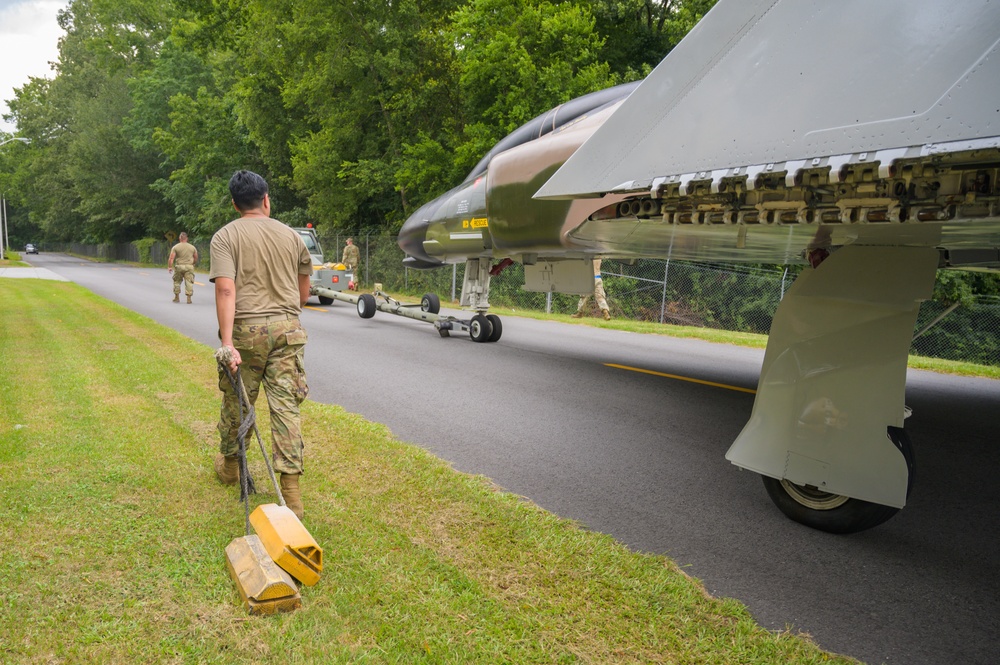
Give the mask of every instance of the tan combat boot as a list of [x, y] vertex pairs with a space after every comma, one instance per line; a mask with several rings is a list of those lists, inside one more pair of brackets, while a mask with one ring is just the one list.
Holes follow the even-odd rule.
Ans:
[[609, 310], [605, 309], [602, 310], [604, 320], [609, 321], [611, 320], [611, 316]]
[[298, 519], [302, 520], [304, 512], [299, 484], [300, 474], [281, 474], [280, 479], [281, 492], [287, 507], [295, 514]]
[[572, 313], [571, 318], [582, 318], [583, 314], [583, 310], [578, 310], [573, 315]]
[[177, 303], [179, 303], [180, 302], [179, 298], [179, 294], [175, 294], [172, 302]]
[[187, 304], [192, 304], [192, 297], [191, 295], [187, 295]]
[[215, 459], [214, 467], [218, 478], [220, 482], [226, 485], [233, 485], [239, 483], [239, 468], [238, 461], [236, 456], [223, 456], [220, 452]]

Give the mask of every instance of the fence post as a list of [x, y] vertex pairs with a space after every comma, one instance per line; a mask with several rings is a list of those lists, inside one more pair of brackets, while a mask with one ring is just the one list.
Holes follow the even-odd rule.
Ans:
[[546, 314], [552, 314], [552, 292], [548, 291], [546, 294]]
[[667, 285], [667, 280], [669, 272], [669, 266], [670, 262], [669, 258], [665, 262], [665, 267], [661, 300], [661, 313], [659, 323], [662, 325], [665, 319], [665, 304]]
[[457, 269], [457, 264], [452, 263], [452, 267], [453, 266], [451, 286], [451, 302], [454, 302], [456, 298]]
[[781, 285], [781, 291], [779, 300], [783, 300], [785, 289], [785, 284], [788, 271], [788, 266], [786, 265], [782, 276]]

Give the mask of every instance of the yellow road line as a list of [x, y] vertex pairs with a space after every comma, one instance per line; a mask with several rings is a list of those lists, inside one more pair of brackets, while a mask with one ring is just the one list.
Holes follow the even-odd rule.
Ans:
[[731, 390], [752, 394], [756, 394], [756, 390], [742, 387], [702, 380], [693, 378], [670, 374], [639, 368], [609, 363], [605, 363], [605, 366], [657, 376], [679, 380]]
[[200, 282], [195, 281], [194, 284], [200, 286], [205, 286], [205, 284]]
[[323, 312], [327, 312], [329, 310], [319, 308], [314, 306], [310, 306], [306, 305], [308, 306], [303, 306], [303, 309], [307, 309], [315, 311]]

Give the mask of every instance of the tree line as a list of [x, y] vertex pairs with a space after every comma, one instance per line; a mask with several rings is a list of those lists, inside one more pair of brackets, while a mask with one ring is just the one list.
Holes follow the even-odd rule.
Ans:
[[418, 206], [457, 184], [499, 139], [540, 113], [580, 95], [645, 76], [716, 2], [709, 0], [72, 0], [58, 19], [63, 32], [52, 78], [34, 78], [16, 91], [5, 117], [29, 143], [15, 142], [0, 148], [0, 187], [8, 200], [12, 244], [44, 241], [104, 243], [164, 237], [182, 230], [205, 238], [233, 218], [227, 187], [228, 177], [241, 167], [257, 171], [269, 180], [275, 216], [296, 227], [311, 222], [321, 228], [355, 233], [394, 232]]
[[[716, 0], [72, 0], [57, 18], [63, 31], [52, 78], [34, 78], [16, 91], [6, 118], [29, 143], [14, 140], [0, 147], [0, 191], [6, 200], [11, 246], [49, 242], [113, 243], [170, 238], [182, 230], [204, 240], [234, 217], [226, 187], [231, 173], [245, 167], [268, 178], [276, 217], [296, 227], [312, 221], [322, 234], [394, 234], [406, 218], [422, 204], [459, 183], [495, 142], [540, 113], [581, 95], [646, 76], [714, 4]], [[1000, 295], [1000, 276], [940, 271], [934, 299], [969, 304], [980, 294]]]

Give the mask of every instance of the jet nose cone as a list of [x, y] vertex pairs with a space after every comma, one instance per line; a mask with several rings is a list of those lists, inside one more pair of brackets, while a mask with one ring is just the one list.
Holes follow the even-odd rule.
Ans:
[[434, 212], [440, 204], [441, 197], [421, 207], [405, 221], [399, 233], [398, 240], [398, 245], [408, 256], [416, 260], [409, 263], [417, 267], [429, 267], [443, 265], [442, 262], [429, 256], [424, 249], [423, 244], [426, 239], [428, 227]]

